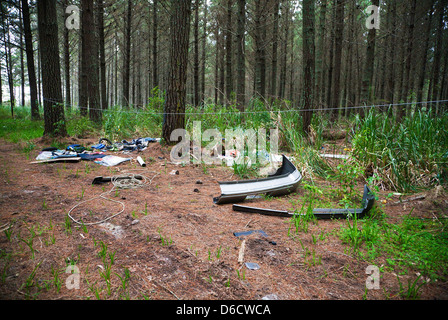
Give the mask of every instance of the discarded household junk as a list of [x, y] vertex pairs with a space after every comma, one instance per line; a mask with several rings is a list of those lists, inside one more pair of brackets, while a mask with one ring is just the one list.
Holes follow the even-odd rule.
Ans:
[[[341, 218], [345, 218], [348, 216], [356, 216], [357, 218], [361, 218], [365, 216], [372, 208], [374, 204], [375, 198], [369, 188], [365, 184], [364, 191], [362, 201], [363, 208], [354, 209], [350, 208], [344, 209], [331, 209], [319, 208], [313, 210], [313, 215], [317, 218], [324, 219]], [[236, 211], [250, 213], [256, 213], [264, 215], [276, 216], [283, 217], [292, 217], [297, 213], [291, 213], [287, 211], [252, 207], [233, 204], [233, 210]]]
[[262, 194], [273, 196], [279, 196], [289, 194], [295, 191], [297, 188], [302, 176], [297, 169], [285, 155], [283, 155], [282, 165], [274, 174], [265, 178], [235, 181], [223, 182], [219, 182], [221, 190], [221, 195], [213, 199], [214, 203], [219, 204], [239, 202], [244, 201], [247, 196]]

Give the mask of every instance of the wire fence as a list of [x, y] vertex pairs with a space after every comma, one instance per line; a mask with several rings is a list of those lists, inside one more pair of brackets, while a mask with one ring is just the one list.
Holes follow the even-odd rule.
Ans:
[[[266, 110], [236, 111], [214, 112], [183, 112], [179, 113], [167, 112], [157, 112], [145, 110], [142, 110], [120, 107], [120, 109], [114, 108], [103, 109], [101, 108], [84, 108], [87, 110], [114, 112], [135, 114], [158, 115], [214, 115], [237, 114], [257, 114], [269, 112], [291, 113], [304, 112], [315, 112], [326, 111], [343, 110], [364, 109], [379, 108], [402, 107], [412, 105], [429, 105], [448, 102], [448, 100], [437, 100], [433, 101], [409, 102], [395, 103], [353, 106], [316, 108], [293, 108], [280, 110]], [[62, 102], [50, 99], [44, 97], [43, 100], [55, 103], [60, 103]], [[74, 109], [81, 109], [79, 106], [69, 105], [65, 105]]]

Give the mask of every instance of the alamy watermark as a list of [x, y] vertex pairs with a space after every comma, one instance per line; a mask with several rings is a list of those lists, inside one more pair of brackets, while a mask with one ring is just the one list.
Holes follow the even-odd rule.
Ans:
[[67, 278], [65, 283], [68, 290], [79, 289], [80, 289], [80, 275], [79, 268], [75, 265], [69, 265], [66, 269], [66, 273], [70, 274]]
[[66, 9], [65, 13], [69, 15], [65, 21], [65, 24], [66, 28], [71, 30], [74, 29], [78, 30], [80, 27], [80, 13], [79, 15], [80, 9], [75, 5], [69, 5]]
[[380, 27], [380, 14], [379, 7], [375, 5], [369, 5], [366, 10], [368, 14], [370, 14], [367, 18], [365, 22], [367, 29], [379, 29]]
[[366, 269], [366, 274], [370, 275], [366, 278], [366, 288], [369, 290], [376, 289], [376, 290], [380, 288], [380, 272], [378, 267], [374, 265], [369, 265]]
[[[185, 129], [176, 129], [171, 132], [170, 141], [179, 141], [172, 149], [170, 155], [171, 161], [175, 163], [203, 163], [207, 165], [218, 165], [224, 162], [229, 166], [236, 164], [243, 164], [249, 167], [253, 164], [258, 163], [263, 166], [272, 164], [272, 155], [278, 155], [278, 129], [270, 129], [268, 133], [263, 127], [257, 130], [251, 129], [225, 129], [224, 134], [217, 129], [208, 129], [203, 132], [201, 130], [201, 121], [194, 121], [193, 126], [192, 135]], [[208, 144], [202, 149], [203, 142]], [[267, 144], [269, 141], [269, 153], [267, 150]], [[225, 155], [223, 155], [223, 146], [225, 149]]]

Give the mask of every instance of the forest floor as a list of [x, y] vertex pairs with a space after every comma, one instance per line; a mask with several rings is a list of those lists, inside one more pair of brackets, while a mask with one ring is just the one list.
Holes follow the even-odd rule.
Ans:
[[[212, 198], [220, 195], [219, 181], [238, 180], [230, 166], [177, 165], [169, 163], [169, 150], [155, 142], [139, 154], [148, 165], [141, 168], [135, 160], [110, 168], [92, 162], [31, 164], [41, 149], [49, 146], [47, 141], [36, 139], [36, 148], [27, 155], [15, 144], [4, 141], [0, 144], [0, 227], [12, 226], [0, 235], [0, 269], [2, 280], [0, 287], [0, 299], [82, 300], [86, 299], [223, 300], [255, 300], [265, 298], [286, 300], [303, 299], [319, 300], [402, 299], [400, 283], [405, 287], [417, 278], [416, 272], [400, 275], [386, 270], [381, 272], [380, 289], [366, 289], [367, 267], [372, 263], [352, 253], [338, 236], [338, 230], [348, 222], [341, 220], [321, 220], [309, 226], [309, 232], [290, 233], [291, 219], [232, 211], [232, 204], [215, 205]], [[113, 191], [105, 197], [124, 203], [124, 211], [106, 223], [95, 225], [78, 225], [66, 215], [75, 205], [80, 204], [71, 214], [74, 218], [89, 221], [105, 218], [121, 210], [121, 204], [96, 197], [112, 188], [112, 184], [91, 185], [96, 176], [109, 176], [126, 173], [142, 174], [152, 180], [141, 188]], [[433, 218], [434, 202], [427, 197], [394, 205], [393, 200], [381, 206], [390, 221], [398, 221], [412, 210], [412, 216]], [[277, 198], [263, 197], [244, 201], [249, 205], [278, 209], [288, 209], [301, 198], [304, 189], [299, 186], [297, 193]], [[441, 280], [425, 284], [419, 291], [420, 299], [448, 299], [448, 284]], [[244, 262], [257, 263], [261, 268], [253, 270], [238, 262], [243, 238], [236, 237], [233, 232], [263, 230], [269, 237], [264, 237], [257, 233], [245, 237]], [[97, 139], [81, 139], [69, 138], [66, 145], [76, 143], [87, 146], [97, 143]], [[79, 270], [79, 288], [72, 288], [76, 282], [67, 268], [72, 264]], [[329, 181], [317, 178], [316, 184], [323, 188], [332, 187]], [[438, 203], [448, 204], [446, 194], [438, 194]], [[380, 257], [375, 261], [378, 268], [386, 264], [385, 258]], [[389, 191], [381, 191], [379, 204], [384, 197]], [[358, 187], [361, 193], [363, 184], [360, 180]], [[136, 158], [136, 151], [129, 156]], [[91, 202], [79, 203], [94, 198]], [[177, 169], [178, 174], [170, 174]]]

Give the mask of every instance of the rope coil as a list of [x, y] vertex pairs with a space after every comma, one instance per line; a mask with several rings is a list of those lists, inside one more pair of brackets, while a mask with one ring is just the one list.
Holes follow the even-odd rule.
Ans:
[[[104, 192], [98, 196], [92, 198], [87, 200], [82, 201], [77, 204], [70, 209], [67, 215], [72, 221], [80, 225], [94, 225], [101, 224], [115, 217], [124, 212], [125, 208], [125, 204], [121, 201], [116, 200], [112, 199], [106, 197], [106, 195], [120, 189], [134, 189], [141, 188], [152, 183], [152, 180], [159, 174], [155, 174], [150, 180], [148, 177], [139, 174], [137, 179], [135, 174], [130, 174], [128, 175], [116, 175], [111, 178], [111, 182], [114, 186], [108, 191]], [[96, 222], [86, 223], [76, 220], [71, 214], [74, 210], [82, 204], [92, 201], [99, 198], [120, 204], [122, 208], [120, 211], [106, 218]]]

